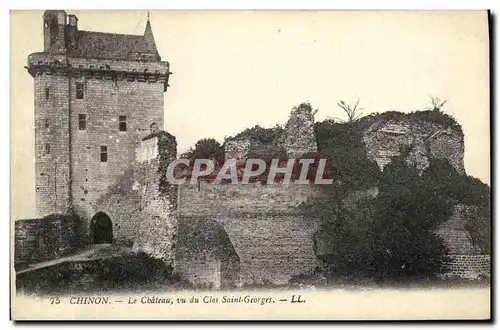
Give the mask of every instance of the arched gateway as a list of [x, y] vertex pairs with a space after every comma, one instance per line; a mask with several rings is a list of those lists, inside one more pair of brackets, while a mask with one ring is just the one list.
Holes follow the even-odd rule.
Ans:
[[93, 244], [99, 244], [112, 243], [113, 239], [113, 235], [112, 222], [110, 218], [106, 213], [102, 212], [97, 212], [92, 218], [90, 224], [90, 229], [92, 241]]

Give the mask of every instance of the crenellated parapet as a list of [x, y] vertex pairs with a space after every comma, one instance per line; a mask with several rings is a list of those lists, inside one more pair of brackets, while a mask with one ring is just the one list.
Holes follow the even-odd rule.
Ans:
[[47, 53], [34, 53], [29, 56], [26, 68], [31, 76], [35, 77], [44, 74], [66, 76], [74, 78], [100, 79], [118, 81], [134, 81], [164, 84], [164, 92], [168, 87], [169, 76], [173, 73], [169, 71], [169, 62], [164, 61], [160, 62], [147, 62], [135, 61], [113, 60], [108, 61], [97, 59], [72, 58], [64, 55], [55, 55]]

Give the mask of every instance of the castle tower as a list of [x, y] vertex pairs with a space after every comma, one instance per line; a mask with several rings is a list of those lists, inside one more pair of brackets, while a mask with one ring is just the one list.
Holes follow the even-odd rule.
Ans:
[[43, 52], [30, 54], [26, 68], [34, 80], [36, 206], [39, 217], [54, 213], [75, 212], [88, 222], [97, 213], [96, 202], [128, 169], [132, 168], [135, 160], [135, 148], [150, 131], [150, 126], [163, 128], [164, 92], [168, 89], [169, 62], [162, 61], [157, 49], [149, 17], [143, 35], [131, 35], [84, 31], [78, 29], [78, 18], [61, 10], [46, 10], [43, 16], [44, 46]]

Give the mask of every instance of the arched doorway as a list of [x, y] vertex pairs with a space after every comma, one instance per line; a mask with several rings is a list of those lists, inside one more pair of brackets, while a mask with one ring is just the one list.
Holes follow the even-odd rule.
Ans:
[[112, 243], [113, 239], [113, 234], [112, 223], [110, 217], [106, 213], [102, 212], [98, 212], [91, 218], [91, 231], [92, 243], [97, 244]]

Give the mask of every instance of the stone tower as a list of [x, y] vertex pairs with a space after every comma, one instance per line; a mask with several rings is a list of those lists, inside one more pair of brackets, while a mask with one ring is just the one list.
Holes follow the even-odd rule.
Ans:
[[169, 62], [162, 61], [156, 46], [149, 18], [143, 35], [131, 35], [84, 31], [78, 29], [78, 18], [61, 10], [46, 10], [43, 16], [44, 51], [29, 55], [26, 68], [34, 80], [36, 206], [38, 215], [74, 212], [88, 221], [97, 213], [96, 202], [135, 162], [135, 148], [146, 135], [150, 134], [150, 128], [163, 127], [164, 92], [168, 89]]

